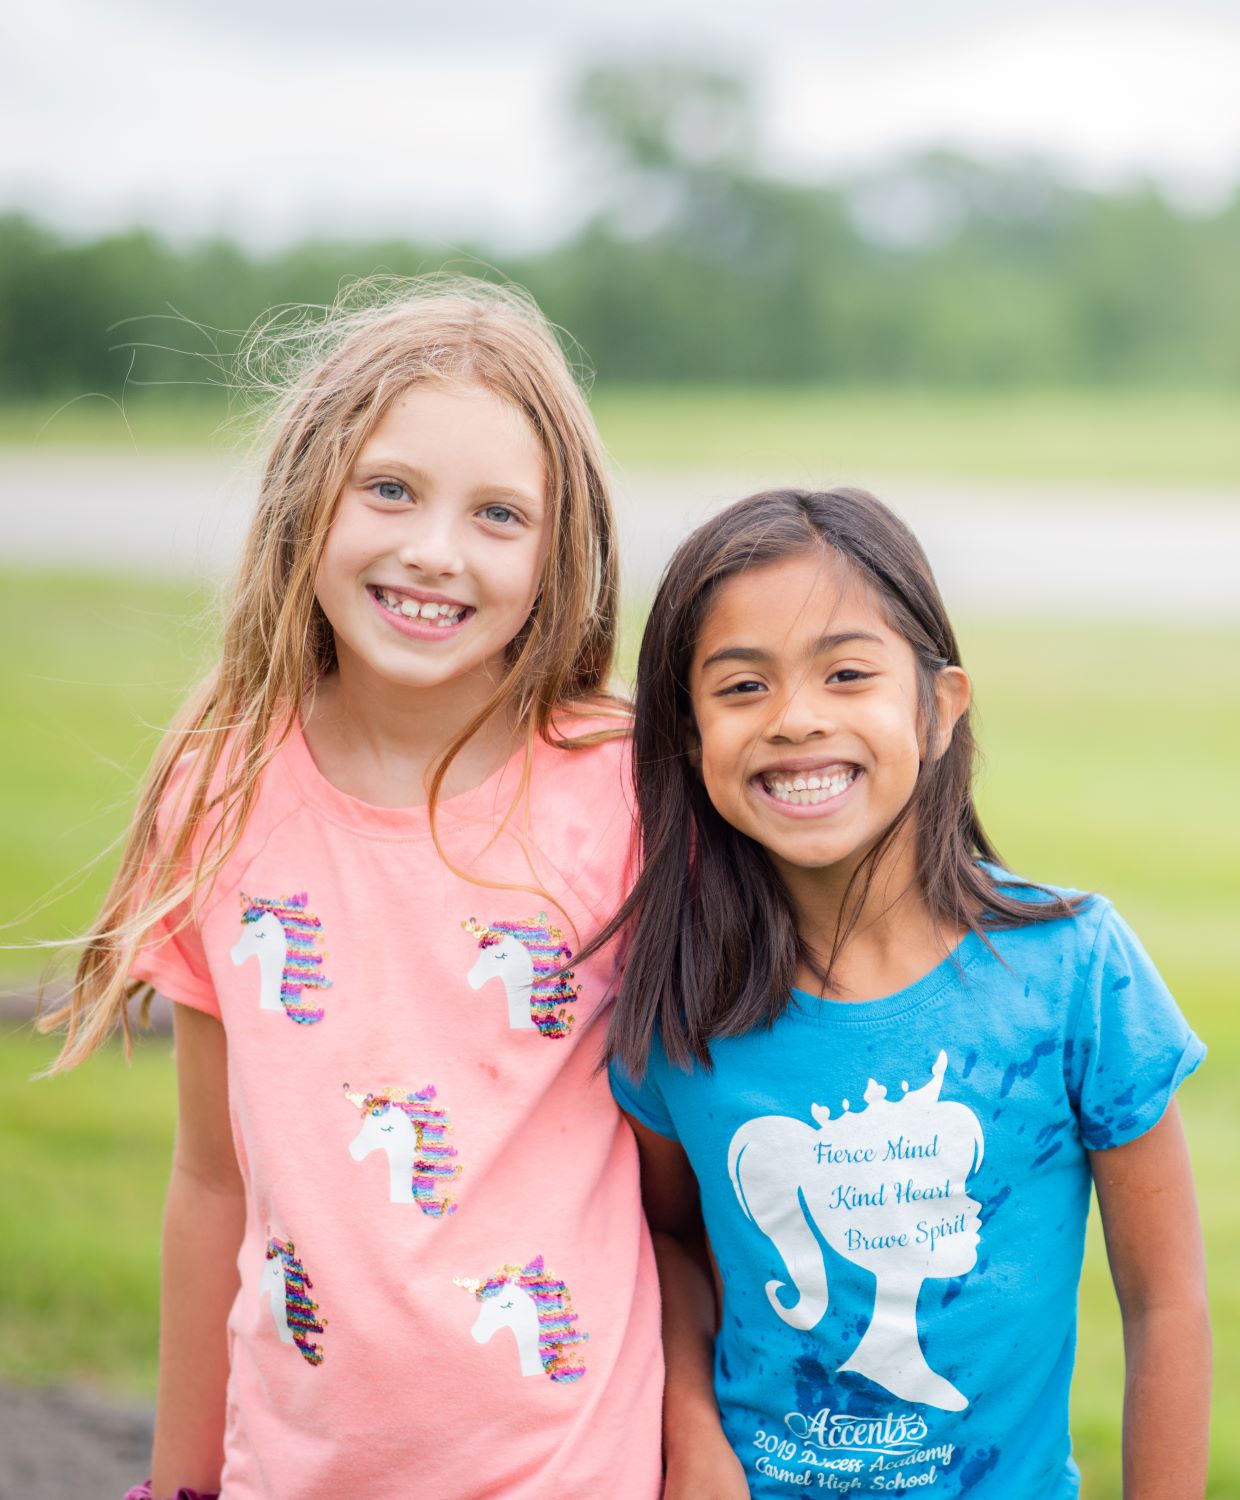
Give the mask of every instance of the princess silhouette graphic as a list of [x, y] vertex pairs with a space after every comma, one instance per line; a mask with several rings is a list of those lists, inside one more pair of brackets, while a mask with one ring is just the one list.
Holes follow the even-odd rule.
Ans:
[[813, 1224], [831, 1248], [875, 1277], [874, 1311], [861, 1340], [840, 1369], [861, 1374], [901, 1399], [949, 1410], [964, 1410], [969, 1398], [927, 1364], [919, 1339], [915, 1312], [924, 1279], [961, 1277], [977, 1263], [980, 1205], [966, 1193], [966, 1182], [983, 1161], [983, 1133], [976, 1115], [964, 1104], [940, 1099], [948, 1055], [940, 1050], [927, 1084], [890, 1101], [885, 1087], [870, 1078], [864, 1093], [865, 1109], [852, 1112], [846, 1099], [839, 1117], [816, 1103], [809, 1108], [818, 1128], [787, 1116], [763, 1116], [745, 1123], [734, 1134], [728, 1154], [728, 1173], [743, 1212], [767, 1237], [782, 1260], [796, 1300], [787, 1301], [785, 1282], [772, 1278], [765, 1289], [774, 1312], [791, 1327], [809, 1330], [821, 1320], [829, 1303], [826, 1266]]

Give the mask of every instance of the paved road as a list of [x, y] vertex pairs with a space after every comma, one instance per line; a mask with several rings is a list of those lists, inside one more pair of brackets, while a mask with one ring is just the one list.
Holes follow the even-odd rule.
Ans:
[[109, 1403], [86, 1392], [61, 1390], [34, 1391], [0, 1385], [0, 1497], [11, 1500], [119, 1500], [129, 1487], [147, 1477], [153, 1428], [151, 1415], [146, 1409]]
[[[1034, 612], [1049, 607], [1079, 615], [1197, 619], [1240, 619], [1240, 491], [890, 480], [873, 485], [912, 525], [925, 544], [951, 609], [958, 612]], [[163, 453], [149, 457], [9, 451], [0, 453], [0, 507], [6, 560], [136, 569], [181, 577], [224, 572], [237, 554], [253, 494], [253, 479], [220, 459]], [[769, 475], [629, 470], [618, 475], [617, 494], [627, 589], [639, 595], [649, 591], [672, 548], [689, 529], [727, 502], [770, 481]]]

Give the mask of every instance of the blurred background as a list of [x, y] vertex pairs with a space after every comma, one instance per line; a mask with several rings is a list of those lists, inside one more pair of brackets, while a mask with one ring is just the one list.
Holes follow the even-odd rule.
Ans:
[[[350, 278], [449, 270], [518, 280], [568, 333], [613, 460], [626, 560], [628, 664], [658, 569], [679, 537], [721, 504], [769, 483], [864, 483], [907, 517], [924, 541], [959, 626], [981, 711], [984, 816], [1008, 862], [1030, 876], [1108, 892], [1138, 929], [1212, 1056], [1183, 1092], [1211, 1253], [1220, 1414], [1240, 1404], [1240, 1217], [1231, 1187], [1240, 1136], [1230, 1092], [1240, 1078], [1240, 1025], [1233, 1005], [1240, 813], [1233, 782], [1240, 717], [1240, 15], [1233, 0], [1143, 4], [778, 0], [731, 14], [710, 0], [535, 0], [520, 8], [484, 0], [450, 14], [395, 0], [219, 0], [168, 7], [149, 0], [17, 0], [0, 19], [0, 621], [3, 1038], [0, 1042], [0, 1196], [10, 1220], [0, 1253], [0, 1377], [21, 1481], [81, 1452], [98, 1484], [101, 1442], [134, 1479], [155, 1375], [158, 1227], [175, 1104], [166, 1035], [143, 1040], [129, 1069], [115, 1048], [70, 1077], [27, 1085], [55, 1050], [26, 1027], [45, 956], [28, 945], [81, 932], [94, 913], [145, 762], [180, 695], [212, 658], [217, 604], [253, 496], [252, 397], [230, 361], [246, 328], [269, 308], [330, 302]], [[1118, 1498], [1122, 1349], [1100, 1238], [1091, 1233], [1074, 1400], [1074, 1433], [1089, 1498]], [[1211, 1495], [1240, 1495], [1240, 1434], [1217, 1423]]]

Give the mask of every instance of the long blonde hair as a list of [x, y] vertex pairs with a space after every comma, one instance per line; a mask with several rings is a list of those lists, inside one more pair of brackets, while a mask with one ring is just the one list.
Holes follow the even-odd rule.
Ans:
[[[184, 705], [160, 744], [144, 782], [116, 875], [81, 953], [69, 999], [38, 1022], [42, 1030], [67, 1029], [53, 1072], [76, 1066], [120, 1026], [130, 1046], [129, 1004], [138, 995], [149, 1004], [150, 986], [129, 977], [139, 951], [158, 923], [185, 924], [195, 892], [207, 887], [235, 847], [254, 803], [263, 770], [286, 737], [315, 683], [336, 664], [334, 636], [315, 596], [316, 574], [340, 493], [365, 441], [394, 398], [418, 383], [468, 381], [482, 385], [522, 411], [542, 444], [551, 506], [548, 556], [535, 605], [507, 652], [508, 671], [482, 709], [439, 757], [428, 789], [431, 813], [451, 762], [476, 731], [497, 713], [509, 714], [529, 750], [538, 736], [569, 747], [594, 743], [614, 732], [605, 728], [564, 739], [556, 721], [567, 708], [619, 706], [608, 691], [616, 644], [618, 583], [613, 518], [602, 446], [590, 412], [552, 329], [531, 299], [518, 290], [467, 278], [428, 278], [413, 282], [360, 283], [321, 317], [277, 318], [258, 331], [241, 358], [249, 379], [284, 391], [271, 418], [272, 443], [224, 628], [220, 662]], [[160, 839], [156, 819], [174, 798], [176, 824]], [[206, 837], [191, 859], [191, 846], [202, 829]]]

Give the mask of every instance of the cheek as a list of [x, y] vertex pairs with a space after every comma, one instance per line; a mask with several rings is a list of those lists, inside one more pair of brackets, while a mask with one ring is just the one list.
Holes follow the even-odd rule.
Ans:
[[748, 767], [752, 759], [752, 748], [747, 735], [727, 732], [725, 727], [712, 723], [708, 715], [705, 721], [699, 719], [698, 770], [708, 795], [716, 806], [734, 801], [742, 795], [749, 778]]
[[341, 510], [333, 521], [326, 536], [315, 577], [315, 590], [318, 595], [340, 589], [351, 583], [367, 559], [364, 545], [365, 537], [364, 529], [350, 523], [347, 512]]
[[315, 576], [314, 585], [315, 596], [321, 607], [329, 611], [338, 587], [339, 566], [329, 537], [319, 561]]
[[351, 583], [354, 573], [339, 556], [330, 555], [325, 551], [316, 573], [314, 590], [317, 603], [334, 630], [343, 624], [352, 595]]
[[546, 570], [545, 546], [533, 545], [527, 548], [510, 548], [498, 558], [492, 559], [489, 565], [497, 597], [503, 597], [512, 609], [520, 613], [523, 619], [531, 612], [541, 591]]
[[876, 705], [868, 730], [868, 736], [878, 763], [895, 767], [911, 763], [914, 767], [921, 763], [922, 747], [916, 716], [905, 702], [892, 702], [884, 705]]

